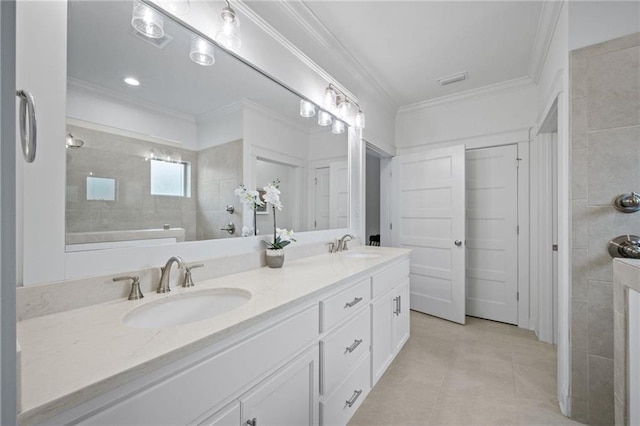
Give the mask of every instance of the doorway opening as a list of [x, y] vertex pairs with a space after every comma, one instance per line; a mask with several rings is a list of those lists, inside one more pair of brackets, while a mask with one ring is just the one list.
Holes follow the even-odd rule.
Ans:
[[391, 156], [387, 153], [381, 150], [369, 143], [366, 144], [365, 169], [365, 186], [366, 190], [365, 199], [366, 210], [365, 215], [365, 236], [362, 244], [378, 246], [390, 246], [390, 196], [389, 192], [391, 173]]

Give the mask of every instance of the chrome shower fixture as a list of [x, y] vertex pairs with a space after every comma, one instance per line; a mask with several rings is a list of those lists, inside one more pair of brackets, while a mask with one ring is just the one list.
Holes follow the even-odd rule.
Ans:
[[614, 208], [619, 211], [625, 213], [632, 213], [636, 212], [640, 210], [640, 195], [634, 192], [621, 194], [614, 198], [613, 203]]

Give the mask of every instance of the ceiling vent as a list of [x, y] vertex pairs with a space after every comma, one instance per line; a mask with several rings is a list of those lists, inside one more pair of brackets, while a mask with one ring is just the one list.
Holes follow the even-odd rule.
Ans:
[[466, 80], [468, 79], [467, 70], [462, 72], [443, 77], [437, 79], [436, 81], [442, 86], [448, 85], [454, 83]]
[[135, 29], [133, 29], [130, 34], [139, 39], [159, 49], [163, 49], [167, 45], [174, 39], [172, 37], [166, 33], [160, 38], [154, 38], [148, 37], [144, 35]]

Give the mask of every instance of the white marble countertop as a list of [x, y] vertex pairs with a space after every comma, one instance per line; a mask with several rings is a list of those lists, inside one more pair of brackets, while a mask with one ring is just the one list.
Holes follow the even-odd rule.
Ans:
[[[144, 299], [136, 301], [120, 300], [24, 320], [18, 323], [17, 332], [22, 351], [22, 411], [19, 415], [19, 422], [26, 423], [50, 417], [108, 391], [148, 372], [258, 323], [283, 311], [313, 298], [321, 292], [338, 286], [346, 280], [362, 275], [368, 270], [409, 255], [410, 250], [384, 247], [353, 247], [351, 251], [361, 249], [374, 250], [383, 256], [372, 258], [349, 258], [339, 254], [324, 254], [287, 262], [282, 269], [262, 268], [199, 282], [192, 288], [173, 288], [170, 294], [147, 293]], [[231, 311], [203, 321], [157, 329], [138, 329], [125, 326], [122, 320], [127, 313], [141, 305], [177, 294], [224, 287], [240, 288], [251, 292], [252, 296], [249, 302]]]

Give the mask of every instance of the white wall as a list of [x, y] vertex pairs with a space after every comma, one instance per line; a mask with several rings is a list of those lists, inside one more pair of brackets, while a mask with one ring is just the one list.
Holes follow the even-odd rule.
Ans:
[[237, 140], [242, 139], [243, 135], [243, 111], [240, 104], [238, 107], [219, 113], [214, 116], [206, 117], [198, 117], [197, 128], [198, 126], [197, 141], [198, 149], [200, 150]]
[[308, 158], [310, 162], [321, 160], [338, 159], [347, 159], [348, 151], [348, 140], [347, 133], [340, 135], [333, 134], [328, 127], [321, 130], [310, 132], [308, 139]]
[[636, 1], [570, 1], [568, 10], [569, 16], [569, 36], [568, 45], [569, 51], [634, 33], [640, 31], [640, 2]]
[[478, 91], [476, 95], [453, 97], [444, 101], [425, 102], [419, 105], [401, 108], [397, 116], [396, 133], [396, 146], [399, 150], [413, 147], [426, 146], [432, 144], [512, 131], [526, 129], [533, 125], [535, 118], [536, 92], [535, 85], [526, 82], [511, 84], [484, 91]]
[[67, 91], [66, 113], [68, 117], [130, 131], [179, 143], [185, 148], [193, 150], [198, 150], [198, 129], [194, 118], [185, 114], [172, 113], [167, 111], [155, 110], [138, 105], [94, 95], [70, 87]]

